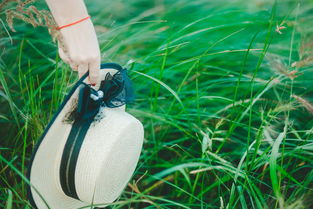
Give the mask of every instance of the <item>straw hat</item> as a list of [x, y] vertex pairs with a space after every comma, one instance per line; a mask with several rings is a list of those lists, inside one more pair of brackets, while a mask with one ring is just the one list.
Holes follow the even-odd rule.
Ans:
[[95, 87], [88, 85], [87, 74], [78, 81], [65, 99], [45, 130], [34, 151], [28, 171], [28, 177], [32, 185], [29, 189], [29, 200], [34, 207], [40, 209], [50, 208], [55, 209], [64, 209], [89, 208], [93, 205], [111, 203], [118, 198], [132, 176], [139, 158], [143, 141], [143, 126], [136, 118], [125, 112], [125, 104], [131, 96], [129, 92], [130, 83], [125, 69], [114, 63], [101, 64], [100, 76], [101, 80]]

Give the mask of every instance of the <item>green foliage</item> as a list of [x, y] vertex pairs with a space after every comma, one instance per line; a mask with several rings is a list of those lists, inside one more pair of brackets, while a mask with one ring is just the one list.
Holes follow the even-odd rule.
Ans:
[[[184, 0], [176, 1], [166, 0], [100, 1], [86, 2], [97, 30], [104, 62], [116, 62], [128, 66], [136, 91], [136, 102], [128, 107], [128, 111], [140, 119], [145, 127], [145, 137], [144, 148], [134, 177], [118, 201], [112, 204], [111, 208], [286, 208], [313, 208], [312, 195], [313, 105], [313, 52], [313, 2], [308, 0], [269, 1], [214, 1], [204, 0], [190, 1]], [[5, 15], [0, 10], [0, 119], [1, 125], [0, 134], [0, 208], [29, 208], [26, 195], [26, 187], [28, 180], [24, 177], [32, 150], [44, 128], [53, 115], [61, 101], [77, 79], [77, 75], [57, 57], [56, 48], [46, 28], [33, 28], [25, 23], [17, 21], [14, 26], [16, 33], [11, 32], [4, 21]], [[36, 3], [36, 8], [43, 9], [47, 6]]]

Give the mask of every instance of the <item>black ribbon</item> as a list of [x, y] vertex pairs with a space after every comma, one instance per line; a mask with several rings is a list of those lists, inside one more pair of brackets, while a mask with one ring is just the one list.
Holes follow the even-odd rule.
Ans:
[[128, 77], [126, 69], [119, 67], [117, 72], [113, 76], [109, 73], [107, 73], [105, 79], [101, 82], [98, 90], [93, 89], [90, 85], [82, 82], [79, 88], [77, 107], [75, 111], [72, 127], [64, 148], [60, 166], [60, 183], [63, 191], [66, 195], [79, 200], [75, 186], [75, 172], [78, 156], [85, 137], [89, 128], [99, 111], [101, 107], [108, 107], [113, 108], [121, 106], [133, 100], [134, 99], [132, 87], [129, 77]]

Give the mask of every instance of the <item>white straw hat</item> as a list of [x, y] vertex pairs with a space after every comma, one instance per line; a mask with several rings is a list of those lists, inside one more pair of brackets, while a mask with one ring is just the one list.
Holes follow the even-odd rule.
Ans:
[[134, 171], [139, 158], [142, 146], [144, 133], [142, 124], [136, 118], [125, 112], [125, 104], [129, 96], [128, 89], [130, 85], [125, 68], [113, 63], [101, 64], [100, 76], [101, 80], [95, 87], [88, 85], [87, 73], [78, 81], [65, 99], [45, 130], [33, 154], [28, 171], [28, 177], [31, 183], [28, 193], [30, 202], [35, 208], [42, 209], [48, 208], [55, 209], [91, 208], [91, 205], [111, 203], [120, 195], [130, 179]]

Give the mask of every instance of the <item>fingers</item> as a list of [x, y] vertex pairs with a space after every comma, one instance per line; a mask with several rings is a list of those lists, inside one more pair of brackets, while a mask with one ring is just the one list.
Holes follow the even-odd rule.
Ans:
[[91, 62], [85, 62], [81, 64], [78, 65], [77, 70], [78, 68], [79, 77], [81, 78], [85, 73], [89, 71], [89, 77], [88, 75], [89, 81], [89, 83], [93, 85], [97, 84], [99, 77], [100, 62], [99, 59], [91, 59]]
[[89, 64], [89, 80], [91, 84], [97, 84], [99, 77], [100, 61], [100, 60], [101, 59], [97, 58], [92, 60], [91, 61]]
[[78, 66], [78, 70], [79, 78], [81, 78], [88, 70], [88, 63], [84, 63], [79, 65]]
[[100, 63], [100, 56], [93, 55], [91, 56], [83, 57], [74, 53], [69, 53], [70, 55], [69, 54], [64, 52], [64, 50], [60, 47], [58, 50], [61, 58], [65, 63], [69, 64], [72, 69], [72, 70], [77, 71], [80, 78], [87, 72], [89, 71], [89, 83], [94, 85], [97, 84], [99, 75]]
[[77, 71], [78, 71], [78, 65], [74, 62], [72, 61], [68, 55], [68, 53], [67, 55], [61, 47], [58, 50], [60, 58], [67, 64], [69, 64], [72, 69], [72, 70]]
[[65, 63], [70, 64], [70, 59], [66, 53], [65, 55], [65, 53], [61, 47], [60, 46], [58, 50], [60, 58], [65, 62]]
[[70, 62], [70, 67], [71, 67], [73, 71], [78, 71], [78, 65], [72, 62]]

